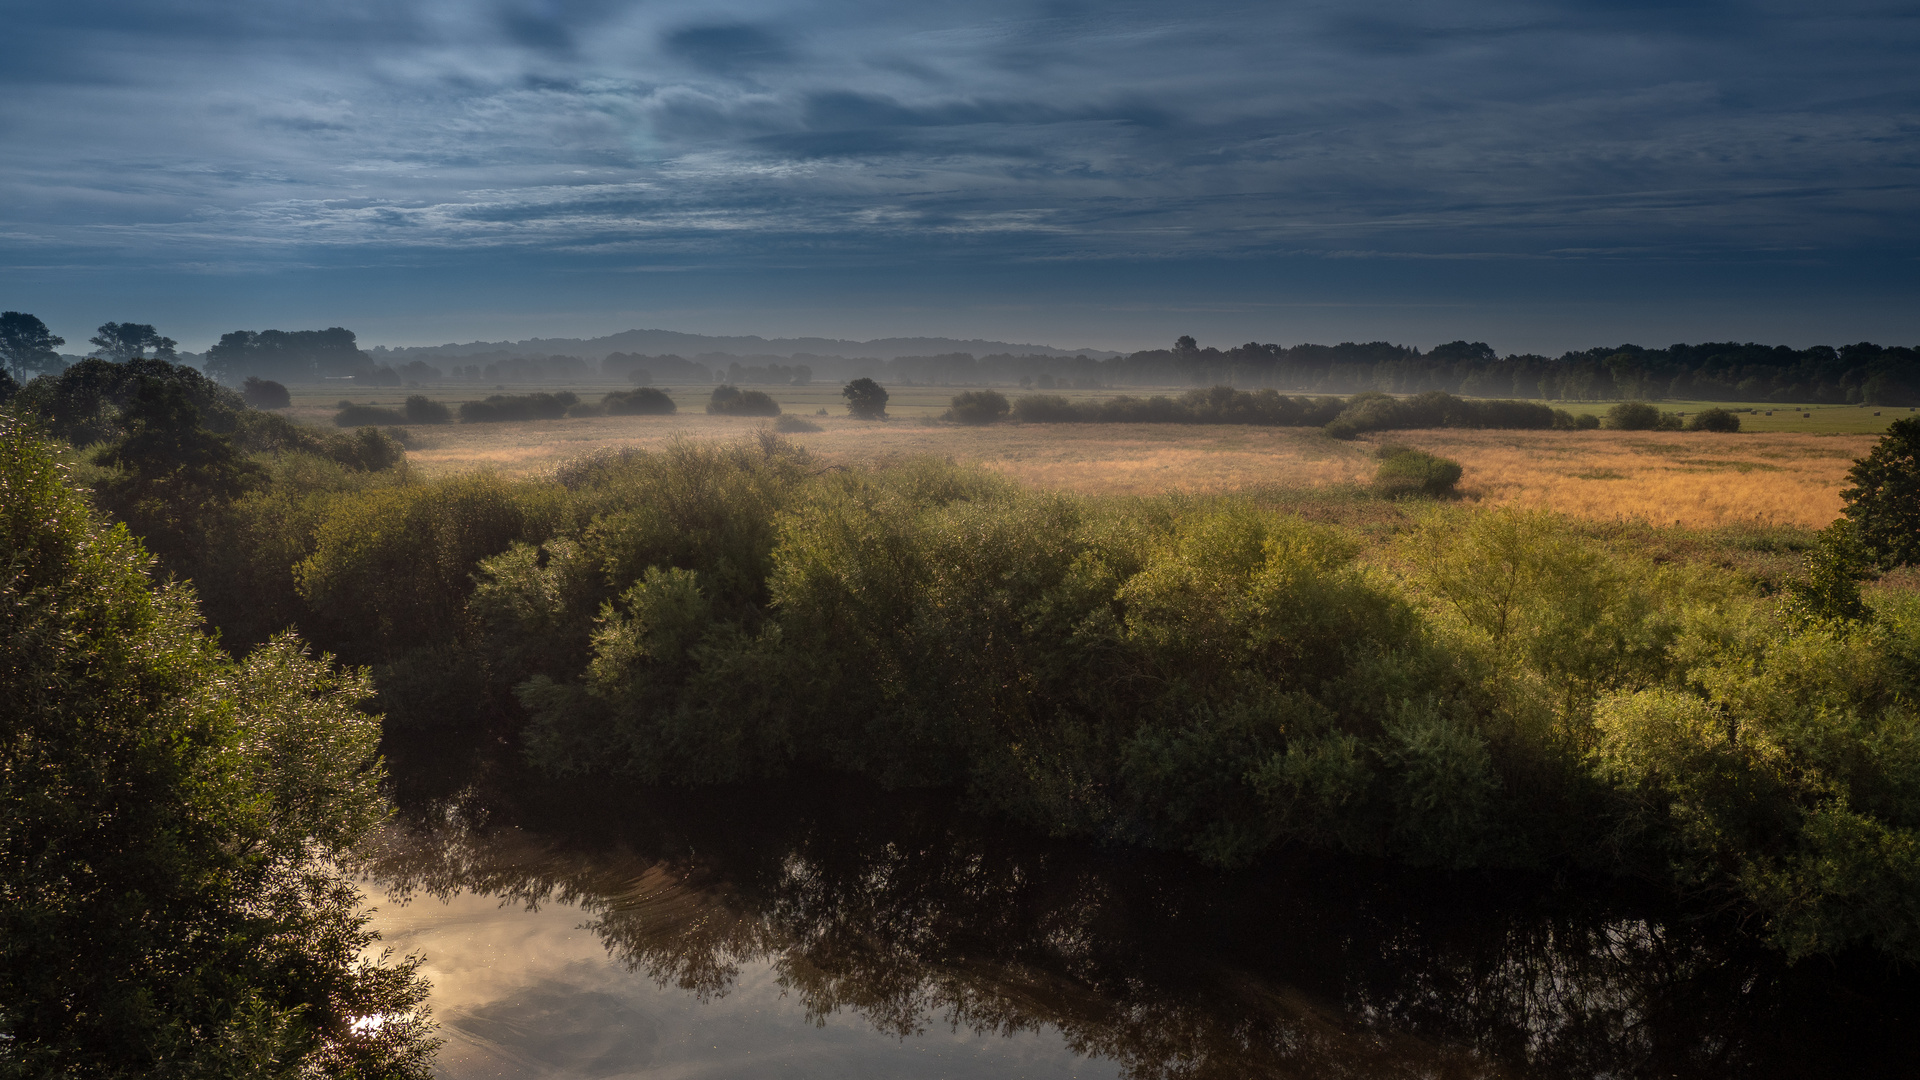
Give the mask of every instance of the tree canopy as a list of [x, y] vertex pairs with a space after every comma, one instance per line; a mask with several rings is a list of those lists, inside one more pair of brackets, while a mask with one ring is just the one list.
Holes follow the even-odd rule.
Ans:
[[1854, 486], [1843, 491], [1844, 515], [1854, 523], [1861, 541], [1885, 567], [1920, 564], [1920, 418], [1906, 417], [1894, 421], [1881, 441], [1864, 458], [1857, 460], [1847, 476]]
[[883, 419], [886, 415], [886, 406], [889, 399], [889, 393], [873, 379], [863, 377], [852, 380], [843, 387], [842, 395], [848, 402], [849, 414], [855, 417], [870, 419]]
[[8, 311], [0, 314], [0, 363], [15, 380], [24, 381], [44, 372], [57, 370], [61, 364], [57, 348], [65, 343], [65, 339], [53, 334], [41, 320], [32, 314]]
[[117, 362], [146, 358], [177, 360], [176, 342], [159, 334], [154, 326], [145, 324], [106, 322], [100, 326], [95, 336], [88, 340], [97, 348], [95, 355], [105, 360]]
[[309, 656], [299, 640], [283, 636], [236, 664], [201, 633], [194, 599], [183, 586], [155, 587], [146, 576], [151, 560], [123, 527], [107, 525], [66, 482], [49, 449], [15, 423], [0, 424], [0, 876], [0, 1074], [23, 1076], [292, 1077], [314, 1073], [424, 1079], [432, 1047], [416, 962], [370, 963], [361, 954], [375, 940], [348, 875], [363, 841], [385, 816], [375, 719], [354, 708], [371, 693], [366, 676]]

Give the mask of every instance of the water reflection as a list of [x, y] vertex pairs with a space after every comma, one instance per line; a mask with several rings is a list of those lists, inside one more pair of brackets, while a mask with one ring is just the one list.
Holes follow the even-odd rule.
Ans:
[[[390, 919], [470, 919], [469, 952], [487, 935], [546, 934], [551, 940], [518, 946], [493, 991], [475, 992], [460, 1021], [507, 1037], [519, 1030], [593, 1041], [591, 1075], [613, 1075], [623, 1062], [677, 1062], [689, 1071], [733, 1076], [749, 1070], [720, 1046], [663, 1048], [666, 1033], [720, 1020], [743, 999], [781, 1025], [833, 1022], [842, 1041], [821, 1047], [842, 1072], [912, 1072], [886, 1054], [975, 1053], [982, 1035], [1023, 1064], [994, 1059], [985, 1072], [1071, 1072], [1138, 1077], [1661, 1077], [1907, 1075], [1917, 1048], [1914, 980], [1853, 966], [1783, 965], [1726, 926], [1681, 920], [1653, 903], [1531, 881], [1398, 875], [1334, 860], [1308, 859], [1239, 876], [1205, 873], [1184, 860], [1043, 842], [993, 829], [937, 798], [888, 795], [830, 780], [759, 792], [647, 793], [601, 802], [515, 780], [513, 799], [464, 792], [417, 801], [378, 861], [377, 878], [398, 897], [466, 897], [450, 907], [416, 900]], [[639, 975], [661, 989], [644, 1016], [616, 994], [580, 989], [577, 964], [607, 964], [631, 985]], [[576, 975], [565, 1002], [526, 957]], [[962, 1072], [948, 1061], [928, 1074]]]

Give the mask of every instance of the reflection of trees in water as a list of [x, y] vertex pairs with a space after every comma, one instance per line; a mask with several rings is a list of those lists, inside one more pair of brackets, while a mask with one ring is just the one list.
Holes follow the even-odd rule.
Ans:
[[1077, 1052], [1115, 1059], [1131, 1077], [1895, 1075], [1915, 1048], [1911, 985], [1811, 965], [1789, 968], [1728, 932], [1593, 896], [1539, 896], [1536, 888], [1402, 876], [1321, 860], [1239, 877], [1211, 874], [1180, 860], [1096, 852], [995, 834], [928, 800], [786, 794], [758, 798], [672, 795], [647, 804], [512, 810], [525, 829], [500, 825], [501, 809], [435, 808], [431, 826], [396, 831], [377, 872], [397, 893], [469, 890], [528, 905], [577, 903], [614, 957], [654, 979], [706, 997], [726, 994], [741, 964], [766, 961], [815, 1021], [845, 1009], [902, 1038], [936, 1023], [1002, 1035], [1057, 1026]]

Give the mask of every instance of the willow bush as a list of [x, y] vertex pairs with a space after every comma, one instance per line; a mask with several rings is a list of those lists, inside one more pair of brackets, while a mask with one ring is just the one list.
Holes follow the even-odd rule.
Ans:
[[982, 471], [924, 459], [867, 468], [826, 467], [770, 430], [740, 442], [601, 453], [528, 481], [480, 474], [425, 482], [398, 469], [368, 473], [289, 451], [226, 505], [202, 572], [228, 577], [215, 622], [263, 641], [283, 616], [321, 646], [374, 669], [391, 724], [489, 724], [520, 741], [535, 768], [588, 783], [737, 783], [795, 770], [860, 772], [889, 784], [953, 786], [975, 804], [1040, 830], [1176, 849], [1224, 866], [1255, 862], [1282, 845], [1306, 844], [1434, 866], [1566, 868], [1652, 880], [1752, 913], [1778, 946], [1798, 956], [1869, 944], [1908, 960], [1920, 954], [1920, 743], [1913, 684], [1920, 667], [1920, 606], [1911, 595], [1862, 583], [1872, 559], [1844, 557], [1851, 532], [1812, 545], [1806, 573], [1777, 592], [1704, 562], [1662, 562], [1591, 527], [1544, 512], [1410, 504], [1393, 536], [1316, 523], [1239, 498], [1092, 499], [1030, 490]]

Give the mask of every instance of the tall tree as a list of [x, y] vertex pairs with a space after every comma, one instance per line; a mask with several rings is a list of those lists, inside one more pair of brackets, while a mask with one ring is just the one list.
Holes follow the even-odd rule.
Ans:
[[109, 322], [100, 326], [95, 336], [88, 340], [97, 348], [95, 355], [110, 361], [121, 362], [138, 358], [176, 359], [176, 342], [172, 339], [161, 336], [153, 325]]
[[0, 1075], [98, 1077], [427, 1077], [432, 1046], [415, 962], [373, 963], [362, 955], [375, 940], [348, 872], [386, 812], [376, 749], [380, 722], [354, 707], [371, 693], [364, 673], [340, 673], [287, 636], [232, 662], [201, 632], [193, 598], [185, 587], [155, 587], [146, 574], [151, 560], [124, 528], [108, 526], [66, 482], [49, 449], [18, 426], [0, 420], [0, 898]]
[[65, 344], [65, 339], [52, 334], [47, 326], [36, 316], [20, 312], [8, 311], [0, 314], [0, 362], [15, 379], [24, 382], [43, 372], [58, 370], [60, 363], [57, 347]]

